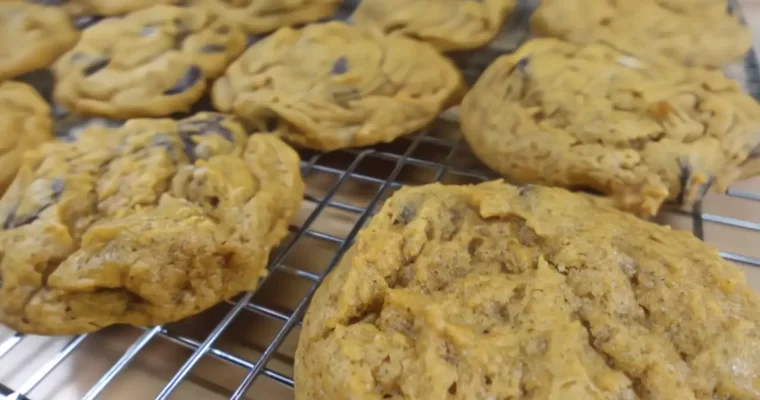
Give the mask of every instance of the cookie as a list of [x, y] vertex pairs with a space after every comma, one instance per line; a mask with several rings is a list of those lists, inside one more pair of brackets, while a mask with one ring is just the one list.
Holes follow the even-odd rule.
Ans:
[[269, 127], [294, 144], [321, 150], [329, 150], [387, 142], [426, 126], [442, 109], [458, 100], [463, 86], [461, 77], [453, 64], [428, 44], [412, 40], [400, 35], [387, 36], [370, 33], [340, 22], [331, 22], [323, 24], [313, 24], [301, 29], [284, 28], [251, 46], [212, 86], [212, 101], [217, 110], [233, 113], [252, 124], [267, 118]]
[[362, 0], [352, 16], [352, 20], [355, 24], [387, 32], [400, 32], [413, 38], [429, 42], [442, 51], [473, 49], [484, 45], [495, 37], [507, 16], [516, 6], [517, 0], [495, 0], [475, 1], [449, 0], [432, 2], [424, 0]]
[[718, 251], [684, 231], [674, 231], [607, 207], [596, 207], [584, 197], [560, 189], [535, 186], [516, 187], [496, 181], [473, 186], [443, 186], [439, 184], [403, 188], [388, 201], [359, 236], [352, 249], [318, 289], [305, 316], [295, 359], [295, 400], [396, 399], [755, 399], [760, 389], [760, 299], [747, 284], [739, 268], [719, 257]]
[[[66, 8], [74, 15], [79, 15], [84, 14], [102, 16], [117, 16], [144, 9], [157, 5], [164, 4], [180, 3], [183, 0], [68, 0], [64, 0]], [[51, 0], [54, 2], [62, 2], [59, 0]]]
[[15, 177], [26, 151], [33, 149], [52, 138], [53, 132], [49, 106], [32, 87], [20, 82], [7, 81], [0, 84], [0, 138], [0, 196], [5, 190]]
[[500, 57], [483, 74], [464, 99], [461, 110], [461, 126], [465, 137], [476, 155], [491, 168], [516, 182], [548, 184], [576, 189], [588, 189], [612, 196], [619, 207], [644, 215], [654, 215], [665, 200], [677, 203], [688, 209], [703, 196], [708, 187], [723, 192], [732, 181], [760, 172], [760, 106], [734, 82], [724, 77], [720, 71], [684, 67], [664, 59], [643, 60], [600, 44], [581, 46], [547, 38], [530, 40], [514, 54]]
[[263, 134], [247, 137], [242, 127], [230, 118], [216, 113], [201, 113], [187, 119], [134, 119], [119, 128], [91, 127], [72, 143], [57, 142], [43, 145], [22, 169], [0, 203], [0, 220], [4, 231], [0, 232], [0, 321], [17, 331], [39, 334], [71, 334], [93, 331], [113, 324], [158, 325], [193, 315], [237, 294], [254, 288], [265, 269], [269, 252], [286, 235], [288, 222], [299, 206], [304, 190], [297, 153], [275, 136]]
[[246, 45], [245, 35], [233, 26], [214, 17], [201, 8], [160, 5], [118, 18], [107, 18], [87, 29], [78, 44], [55, 64], [57, 83], [54, 96], [57, 101], [74, 113], [119, 119], [166, 116], [176, 112], [187, 111], [204, 93], [208, 81], [219, 76], [227, 65], [243, 51]]
[[[721, 67], [740, 60], [752, 46], [751, 31], [734, 16], [727, 13], [725, 7], [714, 8], [709, 12], [686, 12], [675, 7], [666, 7], [655, 0], [543, 0], [531, 19], [532, 28], [541, 35], [554, 37], [580, 44], [602, 42], [623, 51], [643, 57], [651, 53], [660, 54], [692, 66]], [[674, 5], [687, 3], [687, 1], [669, 1]]]
[[316, 21], [332, 15], [336, 12], [342, 0], [256, 0], [250, 1], [228, 0], [192, 0], [190, 4], [201, 6], [225, 20], [239, 27], [247, 33], [252, 34], [271, 32], [281, 27], [290, 26]]
[[48, 7], [21, 1], [0, 1], [0, 82], [10, 79], [29, 72], [49, 66], [60, 56], [75, 45], [79, 35], [66, 12], [58, 7]]

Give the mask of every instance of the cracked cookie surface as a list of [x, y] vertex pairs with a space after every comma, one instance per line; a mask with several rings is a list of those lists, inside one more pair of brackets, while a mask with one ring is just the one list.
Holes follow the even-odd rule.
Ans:
[[137, 117], [158, 117], [188, 110], [203, 94], [209, 81], [223, 73], [225, 67], [244, 50], [246, 43], [245, 35], [241, 31], [200, 8], [161, 5], [133, 13], [121, 18], [107, 18], [88, 28], [77, 45], [55, 64], [56, 83], [55, 99], [74, 113], [121, 119]]
[[93, 331], [114, 324], [157, 325], [193, 315], [241, 292], [253, 289], [265, 268], [270, 250], [286, 235], [289, 219], [297, 210], [303, 194], [298, 155], [274, 135], [254, 135], [249, 138], [239, 123], [220, 114], [202, 113], [183, 120], [157, 119], [134, 119], [117, 129], [100, 126], [90, 127], [73, 143], [45, 143], [23, 168], [0, 202], [0, 279], [0, 321], [18, 331], [39, 334], [69, 334]]
[[443, 1], [417, 0], [362, 0], [352, 16], [354, 24], [380, 30], [387, 33], [399, 32], [411, 37], [431, 43], [441, 51], [472, 49], [484, 45], [495, 37], [507, 16], [516, 6], [516, 0], [447, 0]]
[[674, 231], [607, 207], [597, 207], [587, 198], [556, 188], [536, 186], [515, 187], [496, 181], [473, 186], [444, 186], [439, 184], [403, 188], [390, 198], [362, 232], [346, 256], [316, 292], [304, 320], [295, 360], [296, 400], [559, 399], [756, 399], [760, 386], [760, 301], [736, 266], [720, 258], [718, 251], [684, 231]]
[[315, 21], [333, 15], [337, 10], [342, 0], [211, 0], [191, 0], [191, 4], [203, 7], [226, 21], [239, 27], [247, 33], [252, 34], [269, 32], [285, 26], [291, 26]]
[[79, 36], [79, 32], [74, 27], [67, 13], [59, 7], [49, 7], [21, 1], [0, 1], [0, 82], [50, 65], [61, 55], [74, 46]]
[[552, 39], [534, 39], [521, 47], [516, 53], [497, 59], [482, 75], [462, 103], [461, 122], [464, 135], [476, 155], [494, 170], [519, 183], [540, 183], [578, 189], [590, 189], [612, 196], [619, 207], [642, 215], [654, 215], [664, 201], [676, 202], [688, 210], [710, 187], [723, 192], [734, 180], [760, 173], [760, 105], [719, 71], [683, 67], [664, 59], [644, 61], [598, 44], [579, 46]]
[[50, 107], [32, 87], [20, 82], [9, 81], [0, 83], [0, 135], [0, 196], [11, 183], [15, 176], [22, 162], [25, 152], [35, 148], [44, 142], [50, 140], [53, 136], [52, 120], [50, 116]]
[[568, 41], [581, 44], [600, 42], [638, 56], [657, 54], [666, 56], [687, 65], [697, 66], [720, 67], [730, 64], [741, 59], [752, 46], [751, 31], [734, 16], [727, 13], [725, 7], [715, 8], [701, 12], [685, 12], [666, 7], [654, 0], [543, 0], [531, 18], [532, 29], [542, 35], [555, 37]]
[[444, 108], [459, 100], [463, 85], [461, 76], [453, 64], [428, 44], [412, 40], [400, 35], [374, 35], [341, 22], [331, 22], [323, 24], [313, 24], [301, 29], [283, 28], [249, 48], [213, 85], [212, 98], [214, 106], [220, 111], [231, 112], [252, 124], [267, 118], [270, 128], [296, 145], [324, 150], [361, 146], [390, 141], [424, 127]]

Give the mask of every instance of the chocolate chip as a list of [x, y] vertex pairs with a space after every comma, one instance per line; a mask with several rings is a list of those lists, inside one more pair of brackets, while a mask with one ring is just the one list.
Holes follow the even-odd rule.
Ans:
[[30, 0], [31, 3], [47, 6], [63, 6], [67, 4], [69, 0]]
[[525, 196], [531, 192], [535, 190], [535, 186], [530, 184], [526, 184], [522, 185], [518, 185], [518, 195], [521, 196]]
[[99, 16], [89, 15], [84, 15], [82, 16], [78, 16], [73, 19], [73, 23], [76, 29], [81, 31], [93, 25], [103, 18]]
[[99, 58], [89, 64], [85, 67], [83, 72], [86, 77], [94, 74], [107, 67], [111, 60], [110, 58]]
[[760, 143], [758, 143], [748, 155], [745, 161], [745, 162], [748, 161], [760, 158]]
[[414, 219], [416, 215], [416, 210], [413, 208], [408, 206], [404, 206], [400, 214], [396, 216], [393, 222], [394, 225], [401, 224], [406, 225]]
[[338, 58], [334, 63], [331, 69], [331, 74], [336, 75], [340, 75], [345, 74], [348, 70], [348, 62], [347, 58], [343, 56], [343, 57]]
[[524, 73], [525, 73], [529, 64], [530, 61], [528, 57], [520, 59], [516, 64], [515, 67], [519, 72]]
[[251, 46], [259, 41], [265, 37], [265, 35], [259, 34], [249, 34], [247, 38], [247, 47]]
[[214, 32], [221, 35], [225, 35], [229, 33], [230, 31], [230, 27], [226, 25], [220, 25], [214, 29]]
[[183, 145], [183, 150], [193, 163], [198, 157], [195, 150], [196, 144], [191, 137], [198, 136], [203, 136], [213, 134], [223, 137], [226, 140], [233, 142], [232, 132], [221, 124], [224, 118], [222, 115], [217, 115], [201, 120], [184, 120], [179, 123], [179, 132]]
[[64, 189], [64, 181], [60, 178], [55, 178], [51, 184], [52, 194], [54, 201], [59, 201]]
[[677, 204], [683, 204], [686, 193], [687, 186], [690, 180], [691, 176], [691, 168], [688, 162], [684, 160], [680, 159], [678, 160], [679, 166], [679, 181], [681, 190], [677, 198]]
[[32, 223], [39, 217], [39, 215], [58, 201], [59, 201], [64, 189], [64, 183], [62, 179], [56, 178], [50, 183], [51, 193], [51, 200], [46, 204], [42, 205], [34, 211], [26, 215], [18, 216], [17, 214], [18, 204], [14, 210], [10, 212], [6, 220], [3, 225], [3, 229], [8, 230]]
[[167, 96], [179, 94], [190, 88], [196, 84], [202, 77], [202, 72], [199, 66], [193, 64], [180, 79], [170, 88], [162, 93]]
[[219, 44], [208, 44], [204, 46], [200, 49], [201, 54], [202, 53], [220, 53], [226, 51], [226, 46]]

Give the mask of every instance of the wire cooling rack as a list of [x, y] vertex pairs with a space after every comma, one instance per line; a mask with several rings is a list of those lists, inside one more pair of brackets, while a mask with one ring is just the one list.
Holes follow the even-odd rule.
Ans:
[[[0, 380], [0, 398], [37, 400], [56, 397], [55, 389], [39, 390], [51, 380], [80, 379], [76, 372], [80, 364], [68, 365], [81, 352], [88, 351], [87, 365], [107, 350], [100, 347], [105, 337], [128, 337], [111, 362], [89, 379], [83, 379], [79, 390], [64, 398], [101, 399], [115, 398], [113, 386], [128, 385], [135, 394], [140, 383], [125, 376], [160, 346], [179, 360], [169, 371], [150, 373], [158, 376], [156, 389], [145, 395], [132, 395], [128, 398], [168, 398], [292, 399], [294, 383], [292, 375], [293, 349], [302, 316], [315, 290], [353, 242], [358, 232], [387, 197], [404, 184], [415, 185], [437, 182], [453, 184], [477, 183], [497, 177], [476, 161], [459, 133], [456, 120], [441, 117], [427, 129], [394, 142], [365, 149], [343, 150], [325, 154], [302, 150], [301, 170], [308, 187], [303, 210], [296, 223], [290, 227], [290, 235], [272, 256], [268, 274], [254, 290], [204, 313], [176, 324], [144, 328], [122, 326], [59, 340], [60, 345], [43, 357], [29, 373], [11, 383]], [[751, 221], [705, 210], [701, 202], [690, 214], [675, 209], [667, 212], [667, 222], [687, 220], [686, 228], [702, 239], [712, 229], [731, 229], [741, 236], [760, 234], [760, 221]], [[35, 351], [37, 337], [11, 332], [4, 339], [0, 335], [0, 367], [8, 364], [25, 345]], [[753, 96], [760, 99], [760, 71], [753, 51], [745, 60], [739, 79]], [[739, 188], [732, 188], [724, 195], [760, 210], [760, 193]], [[760, 269], [760, 257], [724, 249], [720, 254], [726, 259]], [[190, 396], [178, 394], [189, 382], [215, 395]], [[242, 330], [246, 335], [266, 331], [253, 344], [238, 335], [229, 341], [229, 332]], [[210, 374], [198, 371], [210, 360], [217, 363], [211, 368], [222, 374]], [[68, 375], [59, 374], [64, 367], [68, 368]], [[270, 301], [277, 296], [285, 301]], [[176, 349], [184, 350], [177, 357]]]

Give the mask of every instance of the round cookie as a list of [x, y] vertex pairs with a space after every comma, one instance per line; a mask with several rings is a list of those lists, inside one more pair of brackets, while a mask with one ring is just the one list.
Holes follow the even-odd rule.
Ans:
[[23, 83], [11, 81], [0, 83], [0, 196], [4, 192], [14, 178], [22, 162], [25, 152], [35, 148], [42, 143], [51, 139], [53, 135], [52, 123], [49, 106], [33, 88]]
[[376, 35], [340, 22], [331, 22], [323, 24], [313, 24], [301, 29], [284, 28], [251, 46], [212, 86], [213, 105], [219, 110], [232, 113], [252, 123], [267, 118], [275, 130], [292, 143], [316, 149], [325, 150], [368, 145], [392, 140], [421, 128], [430, 122], [440, 111], [458, 100], [463, 88], [462, 78], [452, 63], [428, 44], [412, 40], [400, 35]]
[[[652, 53], [661, 54], [691, 66], [723, 67], [741, 59], [752, 46], [751, 31], [739, 21], [736, 16], [729, 15], [723, 7], [697, 12], [688, 12], [664, 6], [654, 0], [542, 0], [540, 5], [531, 18], [532, 29], [541, 35], [554, 37], [580, 44], [602, 42], [624, 51], [640, 56], [646, 56]], [[684, 1], [670, 1], [674, 4]]]
[[91, 127], [73, 143], [53, 142], [46, 144], [22, 167], [17, 178], [0, 202], [0, 220], [4, 231], [0, 231], [0, 321], [17, 331], [39, 334], [71, 334], [93, 331], [113, 324], [158, 325], [193, 315], [237, 294], [254, 288], [266, 265], [269, 252], [286, 235], [289, 218], [298, 210], [304, 190], [297, 153], [275, 136], [264, 134], [247, 137], [242, 127], [229, 117], [213, 113], [202, 113], [184, 120], [158, 119], [131, 119], [122, 128]]
[[22, 1], [0, 1], [0, 82], [50, 65], [62, 54], [74, 46], [79, 36], [67, 13], [59, 7], [49, 7]]
[[462, 102], [461, 125], [465, 137], [476, 155], [491, 168], [516, 182], [548, 184], [576, 189], [590, 189], [612, 196], [619, 207], [644, 215], [654, 215], [663, 201], [668, 200], [688, 208], [701, 198], [709, 186], [723, 192], [734, 180], [760, 173], [760, 106], [734, 82], [724, 77], [720, 71], [684, 67], [664, 59], [642, 60], [600, 44], [580, 46], [553, 39], [533, 39], [513, 54], [501, 57], [489, 66]]
[[285, 26], [291, 26], [315, 21], [333, 15], [343, 0], [252, 0], [248, 1], [230, 0], [191, 0], [191, 4], [199, 5], [232, 24], [236, 25], [249, 34], [266, 33]]
[[400, 32], [408, 36], [431, 43], [441, 51], [472, 49], [484, 45], [495, 37], [507, 16], [516, 6], [516, 0], [471, 0], [467, 1], [457, 0], [362, 0], [351, 18], [355, 24], [386, 32]]
[[736, 266], [720, 258], [718, 251], [686, 232], [660, 226], [610, 208], [594, 206], [587, 198], [559, 189], [536, 186], [514, 187], [497, 181], [474, 186], [443, 186], [439, 184], [404, 188], [394, 194], [360, 234], [352, 249], [316, 292], [304, 320], [295, 361], [295, 400], [585, 399], [756, 399], [760, 386], [760, 300]]
[[137, 117], [157, 117], [188, 110], [204, 93], [208, 81], [219, 76], [227, 65], [243, 51], [246, 45], [245, 35], [233, 26], [215, 18], [201, 8], [160, 5], [118, 18], [104, 19], [86, 30], [78, 44], [55, 64], [57, 83], [54, 96], [57, 101], [75, 113], [121, 119]]

